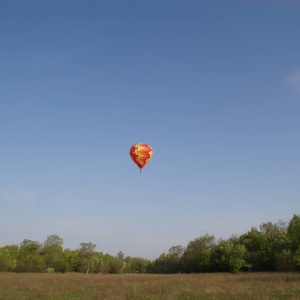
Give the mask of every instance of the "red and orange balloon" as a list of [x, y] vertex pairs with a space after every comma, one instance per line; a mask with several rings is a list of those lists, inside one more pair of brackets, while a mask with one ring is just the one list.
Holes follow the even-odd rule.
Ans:
[[144, 143], [140, 143], [133, 145], [130, 149], [130, 154], [131, 158], [136, 165], [140, 168], [140, 172], [142, 173], [142, 170], [144, 166], [148, 163], [152, 156], [153, 152], [152, 148], [148, 145]]

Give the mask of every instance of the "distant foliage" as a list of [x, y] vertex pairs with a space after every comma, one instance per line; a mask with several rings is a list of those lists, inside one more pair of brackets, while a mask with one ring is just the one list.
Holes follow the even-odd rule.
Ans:
[[214, 236], [206, 234], [190, 241], [186, 247], [179, 245], [171, 247], [168, 253], [163, 253], [156, 259], [152, 261], [137, 257], [126, 256], [121, 250], [114, 256], [95, 251], [96, 245], [90, 242], [81, 244], [77, 250], [63, 249], [63, 239], [57, 235], [49, 235], [43, 244], [26, 239], [19, 245], [7, 245], [0, 248], [0, 272], [45, 272], [49, 273], [60, 272], [72, 272], [113, 274], [134, 273], [153, 273], [162, 274], [183, 273], [228, 272], [235, 273], [253, 271], [257, 272], [266, 271], [291, 272], [300, 271], [300, 215], [294, 215], [288, 223], [280, 221], [276, 223], [269, 222], [263, 223], [257, 228], [253, 227], [247, 232], [239, 236], [233, 236], [226, 240], [222, 239], [216, 241]]

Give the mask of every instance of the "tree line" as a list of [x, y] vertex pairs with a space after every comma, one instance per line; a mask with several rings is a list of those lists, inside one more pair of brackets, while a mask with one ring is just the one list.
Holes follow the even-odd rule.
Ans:
[[121, 251], [115, 256], [95, 251], [96, 245], [90, 242], [81, 244], [77, 250], [63, 249], [63, 239], [55, 234], [48, 236], [44, 243], [26, 239], [19, 245], [7, 245], [0, 248], [0, 271], [11, 272], [72, 272], [101, 273], [105, 274], [112, 273], [161, 273], [165, 274], [180, 273], [225, 272], [237, 273], [241, 272], [280, 271], [285, 272], [300, 271], [300, 215], [294, 215], [288, 223], [281, 221], [275, 223], [269, 222], [260, 224], [259, 228], [253, 227], [248, 232], [238, 236], [234, 235], [227, 239], [221, 239], [217, 241], [213, 235], [206, 234], [190, 241], [186, 247], [179, 245], [171, 247], [167, 253], [163, 253], [156, 259], [152, 261], [143, 258], [126, 256]]

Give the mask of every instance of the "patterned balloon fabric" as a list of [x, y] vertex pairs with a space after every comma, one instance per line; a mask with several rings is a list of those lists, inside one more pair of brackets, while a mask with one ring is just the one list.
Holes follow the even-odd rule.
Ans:
[[152, 156], [153, 152], [152, 148], [148, 145], [144, 143], [140, 143], [133, 145], [130, 149], [130, 155], [134, 163], [136, 163], [139, 168], [140, 168], [140, 172], [142, 172], [142, 168], [148, 163]]

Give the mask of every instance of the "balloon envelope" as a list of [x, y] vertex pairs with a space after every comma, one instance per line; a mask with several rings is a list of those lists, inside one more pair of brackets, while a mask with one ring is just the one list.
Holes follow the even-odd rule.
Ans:
[[144, 143], [140, 143], [133, 145], [130, 149], [130, 156], [135, 164], [140, 168], [140, 172], [142, 172], [142, 168], [148, 163], [152, 156], [153, 152], [152, 148], [148, 145]]

